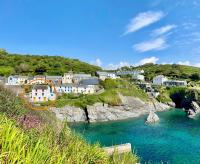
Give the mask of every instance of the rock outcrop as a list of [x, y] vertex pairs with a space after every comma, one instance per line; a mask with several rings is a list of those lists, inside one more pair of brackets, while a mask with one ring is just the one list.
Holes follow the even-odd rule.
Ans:
[[151, 111], [162, 111], [171, 108], [167, 105], [162, 103], [156, 102], [154, 104], [150, 102], [144, 102], [138, 98], [121, 96], [120, 94], [120, 97], [122, 101], [122, 105], [118, 106], [109, 106], [108, 104], [98, 103], [97, 103], [93, 105], [88, 105], [86, 109], [85, 110], [75, 107], [66, 106], [62, 108], [51, 108], [51, 111], [53, 111], [59, 119], [63, 120], [65, 119], [69, 122], [79, 122], [83, 121], [94, 122], [99, 122], [115, 120], [121, 120], [131, 118], [138, 117], [142, 115], [147, 114]]
[[174, 108], [176, 107], [176, 104], [173, 102], [167, 102], [166, 104], [171, 107]]
[[149, 115], [148, 115], [146, 123], [150, 124], [155, 123], [159, 121], [159, 117], [152, 111], [150, 111]]
[[57, 118], [63, 121], [66, 120], [68, 122], [82, 122], [87, 121], [87, 117], [84, 110], [80, 108], [70, 106], [66, 106], [62, 108], [50, 108], [50, 111], [54, 112]]
[[188, 115], [189, 118], [193, 118], [198, 114], [200, 113], [200, 107], [197, 102], [193, 101], [192, 100], [191, 107], [192, 105], [192, 109], [190, 109], [187, 111]]

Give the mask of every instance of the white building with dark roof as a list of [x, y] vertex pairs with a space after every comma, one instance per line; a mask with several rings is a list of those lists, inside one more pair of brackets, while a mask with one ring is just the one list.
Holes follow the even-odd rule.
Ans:
[[115, 79], [120, 78], [115, 74], [117, 73], [111, 72], [107, 72], [97, 71], [96, 73], [99, 78], [99, 79], [104, 81], [106, 79]]
[[168, 78], [162, 75], [159, 75], [153, 78], [153, 84], [156, 85], [163, 85], [166, 80], [167, 82]]
[[15, 76], [10, 76], [8, 77], [6, 85], [23, 85], [27, 83], [28, 79], [28, 78], [29, 77], [25, 76], [13, 75]]
[[32, 89], [32, 92], [30, 94], [30, 102], [41, 102], [52, 101], [56, 99], [56, 96], [51, 87], [47, 85], [34, 85]]
[[72, 93], [72, 91], [73, 85], [71, 84], [57, 84], [55, 87], [56, 91], [60, 94], [67, 93], [68, 94]]

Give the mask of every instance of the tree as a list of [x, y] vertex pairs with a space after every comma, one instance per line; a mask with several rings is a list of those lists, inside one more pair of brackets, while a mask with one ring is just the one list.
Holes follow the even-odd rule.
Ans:
[[17, 65], [15, 69], [17, 71], [15, 72], [24, 73], [29, 72], [29, 65], [25, 63], [21, 63], [18, 67]]
[[190, 76], [191, 80], [197, 81], [200, 80], [200, 74], [196, 73], [195, 73]]

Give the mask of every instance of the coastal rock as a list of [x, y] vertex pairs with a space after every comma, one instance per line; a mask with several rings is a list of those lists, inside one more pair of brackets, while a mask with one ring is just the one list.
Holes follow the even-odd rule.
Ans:
[[163, 111], [170, 108], [168, 105], [162, 103], [156, 102], [155, 101], [154, 106], [152, 102], [144, 102], [138, 98], [123, 96], [119, 95], [122, 101], [122, 105], [118, 106], [111, 106], [107, 104], [100, 103], [96, 103], [93, 105], [88, 105], [86, 109], [85, 110], [79, 109], [81, 108], [67, 106], [62, 108], [51, 108], [51, 111], [53, 111], [59, 119], [63, 120], [65, 119], [69, 122], [79, 122], [83, 121], [96, 122], [102, 122], [114, 120], [123, 120], [125, 119], [138, 117], [149, 113], [149, 111]]
[[188, 117], [190, 118], [194, 118], [196, 115], [200, 113], [200, 108], [197, 102], [193, 101], [192, 101], [191, 105], [193, 109], [189, 109], [187, 113], [188, 113]]
[[173, 102], [167, 102], [166, 104], [171, 107], [174, 108], [176, 107], [176, 104]]
[[192, 102], [191, 104], [195, 112], [195, 113], [199, 113], [200, 112], [200, 108], [197, 102], [193, 101]]
[[159, 117], [152, 111], [150, 111], [149, 115], [148, 115], [146, 123], [150, 123], [149, 124], [158, 122], [159, 121]]
[[161, 103], [157, 102], [153, 103], [155, 104], [155, 106], [150, 102], [146, 102], [146, 103], [137, 98], [121, 96], [122, 104], [121, 106], [108, 106], [107, 104], [97, 103], [93, 105], [89, 106], [87, 106], [87, 110], [88, 116], [90, 122], [98, 122], [114, 120], [121, 120], [131, 118], [138, 117], [145, 114], [148, 114], [150, 110], [153, 111], [163, 111], [170, 108], [168, 105]]
[[197, 115], [196, 114], [193, 109], [189, 109], [187, 112], [189, 118], [193, 118]]
[[50, 108], [50, 111], [54, 112], [57, 118], [63, 121], [66, 120], [68, 122], [82, 122], [87, 121], [87, 118], [84, 110], [80, 108], [70, 106], [66, 106], [62, 108]]

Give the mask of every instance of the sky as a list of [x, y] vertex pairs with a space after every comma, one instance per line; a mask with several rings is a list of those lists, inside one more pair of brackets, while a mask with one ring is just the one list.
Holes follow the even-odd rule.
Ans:
[[0, 0], [0, 48], [3, 48], [12, 53], [43, 55], [55, 55], [68, 57], [77, 59], [109, 69], [113, 69], [124, 66], [136, 66], [151, 62], [160, 64], [173, 63], [196, 66], [200, 67], [200, 0], [55, 0]]

